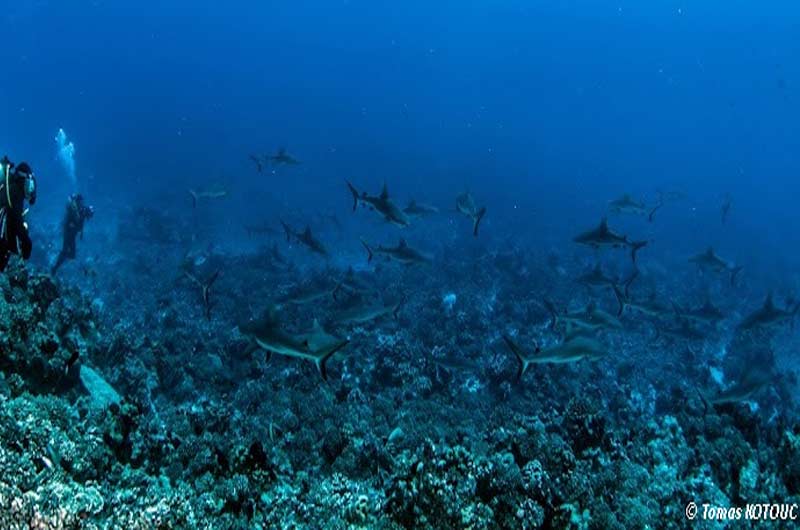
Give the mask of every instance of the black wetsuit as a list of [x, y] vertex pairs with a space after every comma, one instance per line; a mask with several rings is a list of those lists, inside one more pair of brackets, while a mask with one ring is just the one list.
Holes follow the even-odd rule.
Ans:
[[12, 254], [19, 254], [26, 260], [30, 258], [32, 250], [32, 242], [29, 235], [27, 226], [24, 221], [24, 205], [25, 195], [22, 182], [12, 174], [8, 181], [9, 188], [7, 191], [5, 182], [0, 183], [0, 271], [4, 271]]
[[67, 260], [75, 259], [76, 255], [76, 238], [79, 233], [82, 239], [85, 220], [92, 218], [92, 209], [81, 202], [71, 198], [68, 202], [62, 226], [63, 234], [63, 239], [62, 248], [50, 273], [55, 274], [60, 266]]

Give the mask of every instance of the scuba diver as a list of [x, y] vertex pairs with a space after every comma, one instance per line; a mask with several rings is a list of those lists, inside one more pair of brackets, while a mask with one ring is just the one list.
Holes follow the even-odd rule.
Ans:
[[67, 260], [75, 259], [76, 255], [76, 237], [79, 233], [83, 239], [83, 230], [85, 221], [92, 218], [94, 214], [93, 207], [85, 205], [82, 195], [78, 194], [74, 194], [69, 197], [67, 204], [62, 228], [63, 232], [63, 241], [62, 248], [51, 270], [51, 274], [55, 275], [59, 267]]
[[0, 271], [4, 271], [12, 253], [21, 255], [24, 260], [29, 259], [32, 251], [32, 243], [28, 230], [28, 226], [24, 219], [28, 211], [24, 205], [26, 199], [30, 205], [35, 205], [36, 197], [36, 180], [30, 167], [25, 161], [16, 166], [5, 156], [0, 163], [0, 217]]

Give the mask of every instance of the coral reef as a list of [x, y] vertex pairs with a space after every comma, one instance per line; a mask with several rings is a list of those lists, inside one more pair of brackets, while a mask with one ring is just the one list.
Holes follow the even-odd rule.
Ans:
[[[338, 328], [327, 317], [341, 300], [323, 299], [314, 317], [350, 339], [349, 347], [329, 362], [330, 382], [324, 385], [308, 363], [253, 353], [235, 326], [256, 312], [240, 301], [277, 299], [297, 283], [294, 272], [274, 270], [269, 283], [252, 276], [268, 259], [264, 251], [232, 258], [212, 253], [187, 265], [184, 254], [163, 265], [155, 286], [149, 285], [133, 252], [93, 263], [99, 273], [60, 282], [14, 263], [0, 280], [0, 528], [21, 528], [258, 528], [483, 529], [506, 528], [685, 528], [684, 507], [691, 499], [724, 507], [773, 500], [800, 503], [800, 433], [793, 404], [764, 394], [760, 410], [739, 404], [708, 409], [696, 389], [698, 370], [679, 378], [665, 378], [685, 352], [675, 347], [673, 358], [647, 350], [648, 330], [634, 327], [633, 338], [607, 340], [622, 354], [596, 363], [537, 368], [515, 383], [515, 359], [502, 349], [501, 330], [516, 331], [529, 321], [542, 323], [527, 333], [548, 341], [547, 313], [531, 304], [516, 279], [535, 264], [515, 254], [475, 266], [446, 262], [439, 277], [412, 269], [382, 269], [385, 300], [414, 289], [399, 314], [375, 324]], [[196, 291], [177, 272], [188, 265], [201, 273], [223, 269], [209, 321]], [[311, 321], [302, 308], [286, 307], [286, 317], [300, 329]], [[453, 291], [440, 286], [455, 273], [477, 287]], [[169, 241], [154, 215], [148, 229]], [[300, 275], [338, 276], [340, 271], [310, 271]]]

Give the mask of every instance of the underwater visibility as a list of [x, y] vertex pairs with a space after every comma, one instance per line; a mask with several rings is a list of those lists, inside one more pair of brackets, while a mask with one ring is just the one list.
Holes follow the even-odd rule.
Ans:
[[551, 0], [214, 2], [196, 1], [20, 0], [4, 4], [0, 121], [0, 529], [378, 529], [670, 529], [791, 528], [800, 524], [800, 106], [800, 3]]

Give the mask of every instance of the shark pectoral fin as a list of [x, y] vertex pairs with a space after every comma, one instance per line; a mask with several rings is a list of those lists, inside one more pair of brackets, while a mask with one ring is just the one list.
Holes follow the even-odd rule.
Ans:
[[660, 196], [659, 203], [653, 208], [652, 208], [648, 215], [648, 221], [653, 223], [654, 219], [655, 213], [664, 205], [663, 200]]
[[272, 355], [272, 351], [270, 350], [265, 350], [265, 363], [269, 363], [271, 359]]
[[349, 344], [349, 340], [345, 340], [340, 342], [326, 352], [318, 359], [317, 359], [315, 364], [320, 375], [324, 381], [327, 381], [327, 371], [326, 364], [330, 357], [343, 348]]
[[477, 238], [480, 223], [486, 213], [486, 207], [482, 207], [477, 213], [474, 219], [473, 231], [473, 235]]

